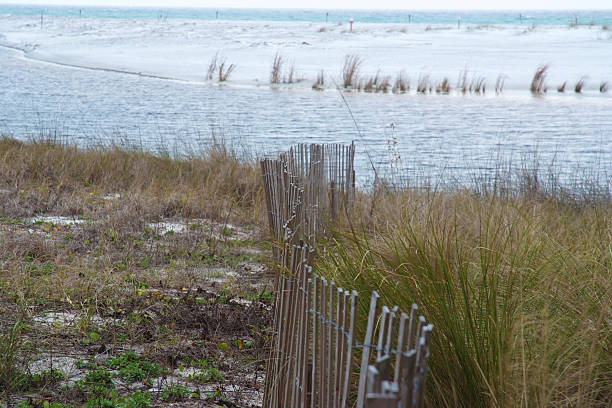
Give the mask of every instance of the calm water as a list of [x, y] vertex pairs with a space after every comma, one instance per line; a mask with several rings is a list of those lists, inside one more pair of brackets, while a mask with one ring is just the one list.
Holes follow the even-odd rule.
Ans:
[[222, 87], [141, 77], [134, 75], [79, 69], [26, 60], [18, 52], [0, 48], [0, 132], [24, 139], [41, 134], [58, 134], [65, 140], [84, 146], [99, 143], [127, 143], [155, 151], [182, 153], [210, 144], [213, 136], [226, 138], [236, 149], [259, 153], [282, 150], [300, 141], [357, 143], [357, 165], [362, 181], [370, 175], [370, 160], [380, 169], [391, 164], [404, 168], [409, 175], [417, 173], [435, 177], [463, 178], [493, 168], [499, 156], [518, 162], [537, 153], [544, 165], [555, 162], [560, 172], [570, 176], [577, 166], [612, 175], [612, 97], [576, 96], [536, 98], [524, 95], [488, 97], [346, 94], [346, 99], [356, 123], [338, 92], [315, 92], [308, 90], [273, 90], [266, 87], [249, 89]]
[[581, 10], [571, 11], [421, 11], [395, 11], [317, 10], [284, 10], [262, 9], [222, 9], [138, 8], [64, 7], [9, 5], [0, 5], [0, 15], [40, 15], [41, 11], [48, 16], [65, 16], [93, 18], [115, 18], [138, 19], [181, 18], [210, 20], [218, 18], [225, 20], [290, 21], [317, 22], [333, 22], [348, 21], [351, 16], [358, 22], [375, 23], [455, 24], [459, 17], [464, 24], [508, 24], [567, 25], [572, 23], [606, 25], [612, 25], [612, 10], [598, 11]]

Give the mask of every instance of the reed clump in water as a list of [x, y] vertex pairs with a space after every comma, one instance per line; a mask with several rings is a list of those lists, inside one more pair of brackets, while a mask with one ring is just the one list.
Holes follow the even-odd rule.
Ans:
[[391, 88], [391, 76], [381, 76], [379, 70], [375, 75], [361, 81], [358, 86], [358, 90], [363, 90], [364, 92], [375, 93], [380, 92], [387, 93]]
[[560, 93], [564, 93], [567, 85], [567, 81], [564, 81], [561, 86], [560, 85], [557, 89], [557, 91]]
[[210, 62], [207, 69], [206, 78], [208, 80], [212, 80], [215, 76], [215, 72], [217, 73], [216, 77], [217, 77], [218, 82], [223, 82], [227, 81], [232, 73], [236, 69], [236, 64], [232, 63], [228, 65], [225, 58], [220, 58], [218, 51], [213, 57]]
[[486, 78], [482, 76], [477, 76], [479, 77], [474, 77], [471, 82], [469, 88], [470, 93], [473, 93], [472, 92], [477, 94], [486, 93]]
[[282, 55], [281, 55], [277, 52], [274, 57], [270, 74], [270, 83], [273, 84], [277, 84], [281, 82], [282, 74], [282, 69], [284, 61]]
[[312, 87], [312, 89], [317, 90], [323, 90], [325, 85], [324, 75], [324, 71], [322, 69], [317, 75], [317, 77], [315, 82]]
[[537, 96], [541, 95], [547, 91], [546, 84], [545, 86], [545, 81], [547, 74], [548, 69], [548, 65], [544, 65], [537, 68], [533, 78], [530, 86], [530, 90], [532, 94]]
[[431, 92], [431, 87], [430, 76], [426, 74], [427, 75], [421, 75], [418, 80], [417, 87], [417, 93], [422, 94], [426, 94], [428, 91]]
[[406, 74], [403, 70], [398, 73], [392, 90], [393, 93], [405, 93], [409, 91], [410, 89], [410, 81], [407, 75]]
[[359, 73], [362, 62], [362, 58], [358, 55], [346, 55], [345, 58], [342, 72], [343, 86], [345, 89], [350, 88], [357, 88], [359, 81]]
[[575, 84], [574, 91], [575, 89], [575, 93], [582, 93], [585, 83], [586, 78], [584, 77], [583, 77]]
[[451, 90], [450, 82], [449, 82], [448, 78], [444, 78], [436, 87], [436, 93], [447, 94], [449, 94]]
[[217, 70], [218, 52], [216, 52], [210, 62], [207, 71], [206, 78], [207, 80], [211, 80], [214, 78], [214, 74]]
[[236, 64], [231, 63], [227, 66], [226, 60], [222, 60], [219, 64], [218, 69], [218, 80], [219, 82], [223, 82], [227, 81], [232, 73], [235, 69], [236, 68]]
[[505, 85], [506, 75], [502, 74], [501, 74], [497, 76], [495, 87], [495, 91], [497, 95], [503, 93], [503, 90]]

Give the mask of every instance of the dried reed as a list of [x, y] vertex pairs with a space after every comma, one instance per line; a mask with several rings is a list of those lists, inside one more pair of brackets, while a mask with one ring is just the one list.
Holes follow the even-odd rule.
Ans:
[[421, 75], [419, 78], [417, 88], [417, 93], [425, 94], [429, 90], [431, 93], [431, 86], [430, 79], [429, 75]]
[[313, 84], [312, 89], [317, 90], [323, 90], [324, 88], [324, 72], [322, 69], [317, 75], [316, 82]]
[[208, 80], [212, 80], [214, 76], [215, 71], [217, 70], [218, 52], [216, 52], [210, 62], [208, 68], [206, 78]]
[[466, 94], [468, 90], [467, 77], [467, 68], [466, 70], [460, 71], [459, 76], [457, 87], [457, 88], [461, 90], [461, 93]]
[[503, 90], [505, 83], [506, 76], [504, 74], [500, 74], [497, 78], [495, 86], [495, 90], [496, 94], [504, 93], [503, 92]]
[[451, 89], [450, 83], [448, 79], [448, 78], [445, 77], [436, 87], [436, 93], [447, 94], [449, 94]]
[[531, 83], [530, 88], [531, 93], [535, 95], [541, 95], [547, 91], [545, 84], [546, 74], [547, 76], [548, 65], [542, 65], [537, 68]]
[[395, 83], [392, 90], [393, 93], [406, 93], [410, 88], [410, 84], [409, 79], [405, 73], [406, 72], [402, 70], [402, 72], [401, 70], [396, 78]]
[[473, 77], [469, 87], [470, 93], [473, 92], [477, 94], [484, 93], [482, 94], [486, 93], [486, 78], [482, 76], [478, 76], [480, 77]]
[[358, 82], [359, 70], [362, 63], [362, 58], [358, 55], [346, 55], [345, 58], [343, 68], [343, 88], [353, 88], [357, 86]]
[[270, 76], [270, 83], [273, 84], [277, 84], [281, 82], [282, 76], [281, 72], [284, 61], [282, 56], [277, 52], [274, 57], [271, 71]]
[[562, 85], [557, 88], [557, 91], [560, 93], [564, 93], [566, 88], [567, 82], [568, 81], [564, 81]]
[[232, 63], [226, 66], [226, 61], [224, 60], [219, 63], [218, 70], [218, 81], [221, 82], [228, 80], [231, 74], [236, 67], [236, 65]]

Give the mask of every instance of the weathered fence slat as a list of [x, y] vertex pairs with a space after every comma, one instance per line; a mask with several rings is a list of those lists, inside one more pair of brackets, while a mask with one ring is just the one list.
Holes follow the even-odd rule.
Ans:
[[[263, 401], [264, 408], [348, 408], [350, 394], [356, 390], [356, 407], [422, 408], [432, 326], [427, 324], [422, 316], [417, 319], [417, 308], [414, 304], [409, 315], [399, 312], [397, 306], [390, 310], [386, 305], [378, 312], [379, 294], [372, 292], [364, 341], [361, 345], [355, 341], [358, 316], [358, 293], [340, 288], [337, 284], [313, 273], [314, 249], [317, 238], [327, 233], [329, 222], [335, 222], [343, 211], [349, 212], [355, 197], [354, 146], [300, 144], [281, 154], [278, 159], [265, 159], [261, 161], [264, 197], [270, 229], [274, 241], [273, 254], [278, 266], [275, 284], [276, 295], [273, 326], [275, 331], [267, 367]], [[352, 391], [352, 374], [359, 371], [358, 388]], [[361, 361], [357, 367], [355, 350], [361, 350]], [[374, 364], [371, 366], [372, 350], [376, 351]]]

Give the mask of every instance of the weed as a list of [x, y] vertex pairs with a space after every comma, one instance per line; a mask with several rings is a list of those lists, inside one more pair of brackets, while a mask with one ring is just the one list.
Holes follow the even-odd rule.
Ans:
[[191, 392], [187, 387], [181, 384], [174, 384], [162, 390], [161, 396], [161, 400], [165, 402], [180, 402], [186, 400], [190, 396]]
[[113, 380], [113, 376], [111, 372], [105, 368], [100, 367], [87, 373], [83, 379], [75, 383], [75, 388], [82, 392], [92, 396], [94, 400], [102, 400], [108, 397], [111, 393], [111, 392], [115, 387]]
[[52, 369], [50, 370], [45, 370], [35, 374], [21, 374], [19, 379], [15, 382], [18, 384], [19, 390], [23, 392], [33, 390], [41, 390], [52, 384], [55, 384], [65, 379], [65, 377], [63, 373], [56, 369]]
[[201, 370], [196, 373], [188, 375], [188, 378], [192, 381], [200, 384], [217, 383], [221, 383], [225, 381], [224, 377], [219, 370], [215, 367], [209, 367]]
[[152, 395], [147, 392], [135, 392], [128, 398], [122, 398], [118, 399], [118, 408], [150, 408], [152, 401]]
[[133, 352], [129, 351], [118, 357], [109, 360], [108, 365], [111, 368], [115, 370], [119, 370], [118, 376], [123, 380], [129, 383], [138, 381], [142, 381], [159, 376], [162, 372], [161, 368], [155, 364], [146, 361], [142, 361], [140, 357]]
[[12, 406], [13, 393], [22, 386], [23, 377], [18, 368], [18, 361], [22, 343], [22, 323], [18, 322], [14, 324], [6, 335], [0, 335], [0, 395], [5, 398], [8, 408]]

